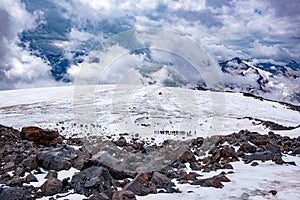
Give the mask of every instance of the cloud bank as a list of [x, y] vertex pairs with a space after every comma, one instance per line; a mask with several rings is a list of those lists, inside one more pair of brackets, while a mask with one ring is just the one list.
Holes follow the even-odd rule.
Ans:
[[106, 39], [121, 32], [139, 27], [152, 27], [172, 29], [189, 36], [198, 43], [214, 60], [225, 60], [233, 57], [266, 59], [286, 62], [290, 60], [300, 61], [300, 27], [299, 2], [292, 0], [278, 0], [274, 1], [264, 0], [243, 1], [231, 0], [198, 0], [192, 1], [176, 0], [165, 0], [161, 1], [151, 0], [113, 1], [105, 0], [47, 0], [43, 1], [37, 0], [0, 0], [0, 78], [1, 89], [17, 88], [31, 86], [41, 86], [59, 84], [56, 80], [73, 80], [80, 64], [90, 58], [86, 57], [93, 48], [101, 46]]

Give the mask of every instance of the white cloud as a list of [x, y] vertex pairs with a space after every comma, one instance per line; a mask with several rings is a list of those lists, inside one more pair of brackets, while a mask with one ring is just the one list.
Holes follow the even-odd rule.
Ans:
[[5, 89], [17, 87], [27, 87], [33, 84], [36, 86], [41, 86], [57, 84], [50, 79], [49, 70], [52, 68], [41, 58], [32, 54], [28, 49], [28, 47], [23, 47], [16, 45], [19, 41], [18, 34], [25, 30], [33, 29], [36, 25], [35, 19], [39, 16], [31, 14], [27, 12], [23, 4], [20, 3], [20, 1], [12, 0], [14, 1], [1, 1], [0, 14], [0, 24], [6, 24], [6, 26], [1, 26], [0, 45], [0, 51], [1, 55], [0, 64], [0, 88]]
[[[0, 18], [1, 22], [0, 33], [0, 76], [4, 76], [8, 85], [16, 86], [15, 82], [28, 82], [39, 80], [50, 80], [48, 71], [52, 68], [47, 62], [31, 53], [29, 49], [17, 46], [19, 39], [18, 35], [27, 30], [34, 29], [37, 25], [37, 18], [44, 12], [50, 12], [43, 17], [51, 17], [52, 10], [61, 15], [55, 17], [62, 17], [70, 21], [70, 26], [65, 29], [67, 37], [66, 41], [55, 40], [55, 34], [49, 36], [49, 42], [62, 50], [67, 58], [71, 59], [74, 52], [85, 47], [101, 44], [107, 37], [137, 27], [158, 27], [174, 29], [191, 37], [214, 59], [229, 59], [237, 56], [246, 58], [251, 57], [270, 59], [277, 61], [286, 61], [291, 59], [299, 61], [299, 55], [300, 47], [299, 42], [300, 28], [299, 4], [292, 0], [263, 1], [259, 0], [246, 1], [226, 0], [199, 0], [195, 1], [173, 0], [135, 0], [126, 2], [115, 0], [72, 0], [64, 1], [58, 0], [48, 1], [53, 7], [41, 7], [35, 12], [28, 12], [20, 0], [0, 1]], [[69, 76], [74, 78], [79, 66], [73, 65], [68, 70]], [[43, 18], [45, 24], [52, 20], [48, 18]], [[29, 4], [34, 4], [35, 1], [25, 1]]]
[[280, 60], [291, 60], [295, 58], [298, 59], [300, 59], [300, 55], [293, 55], [288, 49], [283, 47], [280, 44], [268, 45], [261, 44], [259, 40], [255, 40], [252, 44], [252, 48], [249, 49], [251, 55], [252, 55], [257, 58], [276, 58]]

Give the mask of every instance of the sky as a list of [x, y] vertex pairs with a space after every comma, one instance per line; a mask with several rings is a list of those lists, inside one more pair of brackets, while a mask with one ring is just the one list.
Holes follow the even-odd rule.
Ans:
[[[291, 60], [300, 61], [300, 8], [298, 0], [208, 0], [133, 0], [129, 1], [105, 0], [0, 0], [0, 84], [2, 89], [17, 88], [35, 85], [41, 86], [54, 85], [60, 85], [59, 81], [54, 80], [53, 73], [60, 72], [62, 64], [54, 67], [54, 63], [72, 60], [79, 49], [83, 55], [88, 54], [93, 45], [100, 44], [109, 37], [122, 32], [139, 27], [150, 27], [171, 29], [188, 36], [201, 46], [204, 51], [215, 60], [226, 60], [234, 57], [253, 58], [278, 62], [287, 62]], [[66, 76], [73, 77], [75, 72], [71, 69], [77, 69], [79, 63], [75, 62], [69, 64], [69, 70], [65, 70]], [[56, 60], [50, 55], [54, 54], [62, 60]]]

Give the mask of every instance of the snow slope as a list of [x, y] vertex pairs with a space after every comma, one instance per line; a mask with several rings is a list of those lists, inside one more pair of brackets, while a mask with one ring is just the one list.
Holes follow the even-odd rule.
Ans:
[[[300, 113], [278, 103], [246, 97], [239, 93], [227, 93], [203, 91], [196, 91], [184, 89], [153, 86], [143, 87], [119, 85], [99, 85], [97, 86], [84, 86], [78, 87], [72, 86], [15, 90], [7, 91], [0, 91], [0, 123], [9, 126], [20, 128], [24, 126], [35, 125], [46, 128], [57, 128], [62, 134], [84, 136], [88, 134], [94, 135], [128, 133], [134, 134], [138, 133], [146, 139], [152, 137], [159, 142], [166, 138], [183, 139], [175, 135], [160, 135], [153, 132], [158, 130], [191, 131], [191, 136], [207, 136], [217, 134], [226, 134], [245, 129], [266, 133], [270, 130], [264, 127], [256, 120], [250, 120], [246, 117], [269, 121], [286, 126], [298, 126], [300, 122]], [[143, 200], [162, 199], [288, 199], [300, 199], [300, 180], [299, 173], [300, 157], [284, 156], [284, 161], [295, 161], [298, 166], [286, 165], [277, 165], [271, 162], [261, 162], [255, 167], [245, 165], [242, 161], [233, 163], [235, 173], [227, 175], [231, 182], [225, 183], [222, 189], [200, 187], [186, 184], [176, 186], [183, 192], [179, 194], [159, 194], [136, 198]], [[300, 135], [299, 128], [293, 130], [273, 131], [277, 133], [296, 137]], [[221, 172], [220, 170], [216, 172], [200, 173], [206, 177], [210, 177]], [[62, 178], [72, 176], [75, 170], [62, 173]], [[84, 196], [71, 194], [68, 198], [75, 199], [84, 199]], [[274, 196], [267, 191], [277, 190], [278, 194]], [[42, 174], [40, 178], [40, 185], [43, 181]]]
[[[96, 86], [83, 86], [79, 87], [71, 86], [0, 91], [0, 118], [1, 124], [18, 128], [31, 125], [35, 125], [47, 128], [56, 128], [66, 135], [84, 134], [88, 131], [92, 134], [110, 134], [129, 133], [134, 134], [138, 133], [146, 137], [153, 137], [156, 131], [162, 130], [191, 132], [193, 136], [205, 136], [219, 134], [227, 134], [244, 129], [253, 130], [265, 133], [270, 131], [255, 121], [247, 119], [245, 117], [274, 122], [281, 125], [294, 127], [300, 125], [300, 113], [276, 102], [264, 101], [244, 96], [239, 93], [227, 93], [204, 91], [195, 91], [186, 89], [151, 86], [146, 87], [119, 85], [98, 85]], [[297, 135], [299, 128], [289, 132]], [[286, 131], [274, 131], [278, 133], [286, 133]]]

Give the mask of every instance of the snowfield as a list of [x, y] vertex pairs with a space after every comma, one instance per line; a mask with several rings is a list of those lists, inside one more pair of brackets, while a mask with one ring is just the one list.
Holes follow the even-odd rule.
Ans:
[[[229, 134], [244, 129], [267, 134], [270, 130], [262, 125], [259, 120], [268, 121], [287, 127], [295, 127], [300, 125], [300, 113], [278, 103], [246, 97], [239, 93], [227, 93], [204, 91], [196, 91], [179, 88], [170, 88], [154, 86], [143, 87], [119, 85], [98, 85], [96, 86], [84, 86], [78, 87], [70, 86], [47, 88], [25, 89], [5, 91], [0, 91], [0, 123], [6, 126], [12, 126], [16, 128], [35, 125], [44, 128], [58, 129], [61, 133], [67, 136], [108, 135], [117, 135], [121, 133], [138, 134], [145, 139], [153, 138], [157, 143], [167, 138], [182, 139], [199, 136], [203, 137], [220, 134]], [[284, 161], [294, 161], [298, 166], [286, 165], [277, 165], [269, 161], [265, 162], [258, 161], [259, 165], [255, 167], [245, 164], [241, 161], [232, 163], [234, 170], [218, 170], [217, 172], [201, 173], [204, 177], [218, 174], [222, 171], [234, 171], [235, 173], [227, 175], [231, 182], [225, 183], [223, 189], [207, 188], [185, 184], [176, 186], [183, 192], [179, 194], [156, 194], [137, 198], [142, 200], [163, 199], [293, 199], [300, 199], [300, 157], [284, 156]], [[300, 137], [300, 127], [292, 130], [274, 130], [275, 133], [292, 137]], [[167, 134], [161, 134], [156, 131], [184, 131], [185, 135]], [[76, 170], [62, 173], [60, 178], [71, 177]], [[72, 199], [84, 199], [84, 196], [74, 194], [66, 197]], [[279, 192], [275, 197], [268, 192], [273, 189]], [[44, 179], [39, 177], [40, 183]]]
[[[155, 132], [162, 130], [191, 132], [192, 136], [206, 136], [220, 134], [227, 134], [244, 129], [266, 133], [270, 130], [261, 125], [259, 121], [249, 120], [250, 118], [273, 122], [285, 126], [297, 127], [300, 123], [300, 113], [278, 103], [246, 97], [239, 93], [227, 93], [204, 91], [195, 91], [186, 89], [151, 86], [146, 87], [118, 85], [100, 85], [96, 86], [70, 86], [47, 88], [25, 89], [5, 91], [0, 91], [0, 120], [3, 125], [11, 126], [18, 128], [25, 126], [35, 125], [45, 128], [56, 128], [64, 135], [85, 134], [87, 130], [92, 134], [117, 134], [126, 132], [134, 134], [138, 133], [143, 137], [153, 137]], [[297, 136], [298, 128], [291, 131], [273, 131], [276, 133]]]

